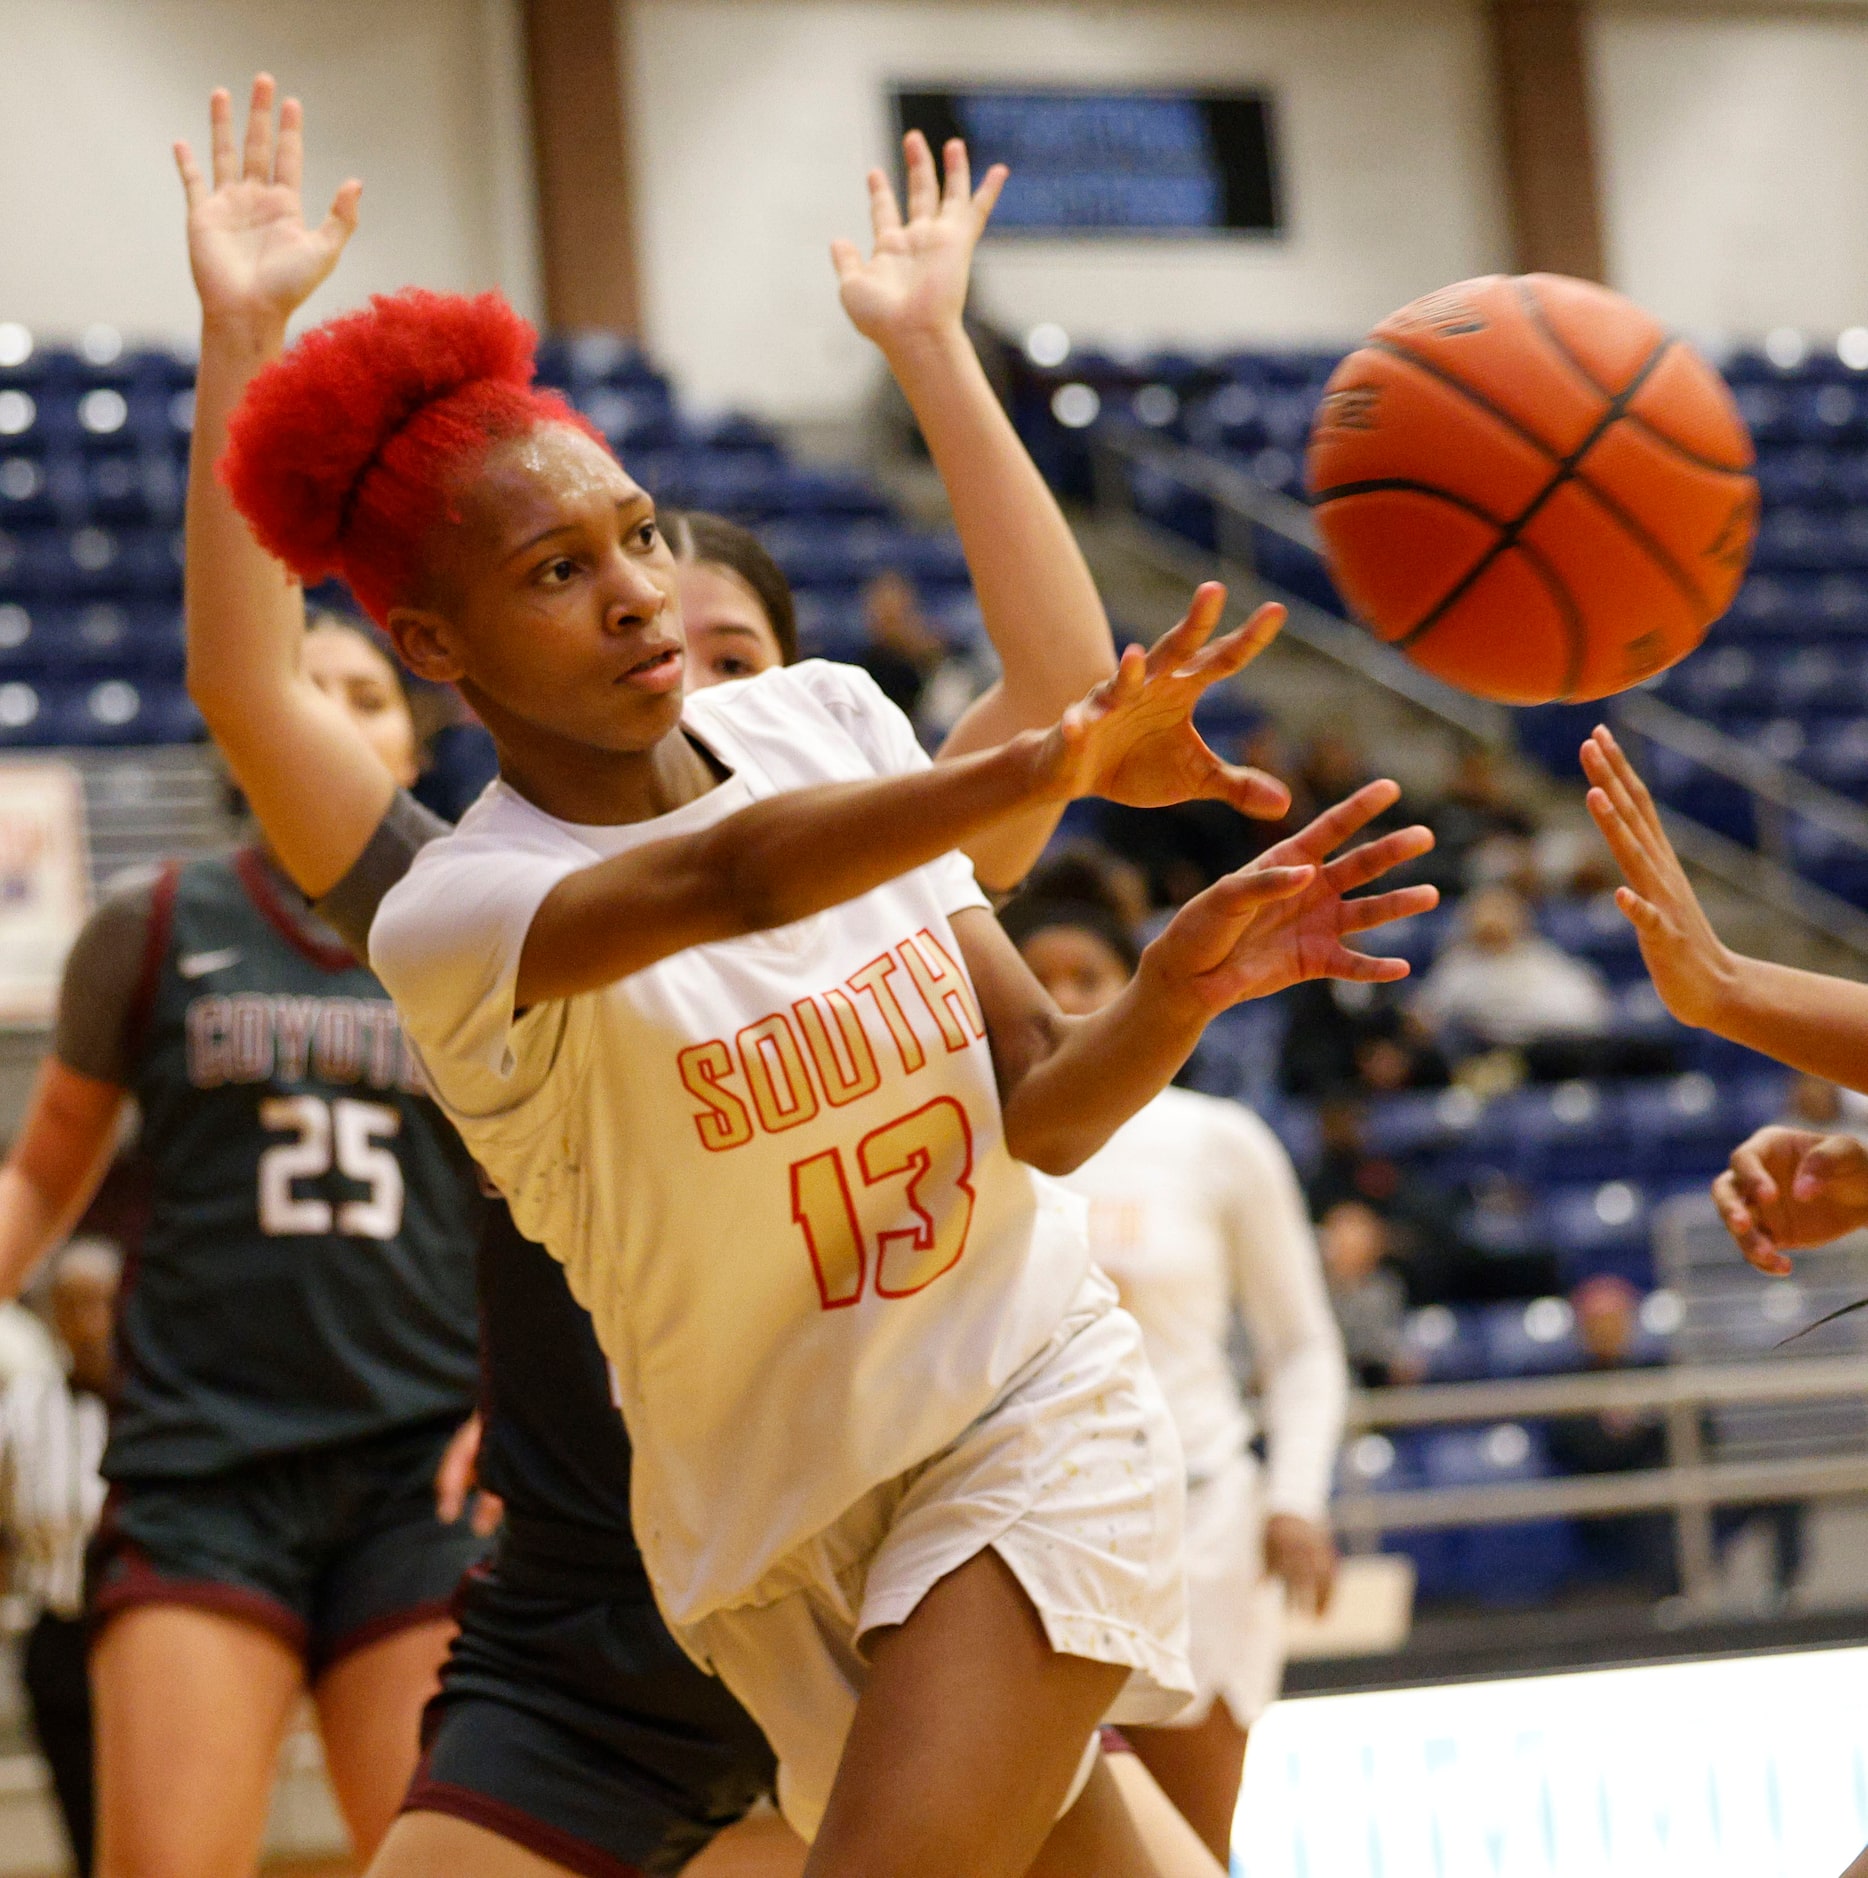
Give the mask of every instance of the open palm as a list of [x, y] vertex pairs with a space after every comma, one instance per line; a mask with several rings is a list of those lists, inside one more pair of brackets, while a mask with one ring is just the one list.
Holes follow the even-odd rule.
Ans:
[[236, 143], [230, 95], [217, 89], [211, 98], [212, 184], [204, 177], [187, 142], [177, 142], [174, 152], [187, 197], [190, 261], [205, 319], [271, 320], [282, 324], [331, 273], [356, 226], [361, 184], [353, 179], [342, 184], [323, 223], [312, 229], [304, 223], [300, 193], [303, 155], [302, 110], [297, 100], [288, 98], [280, 109], [276, 137], [273, 122], [274, 82], [262, 73], [252, 88], [244, 150]]
[[964, 308], [973, 249], [985, 228], [1008, 174], [1003, 166], [993, 166], [975, 194], [965, 144], [957, 138], [945, 145], [945, 189], [937, 179], [932, 153], [923, 134], [915, 130], [904, 139], [908, 218], [903, 222], [891, 182], [879, 168], [868, 173], [874, 251], [866, 261], [852, 242], [835, 241], [831, 250], [845, 310], [859, 331], [884, 348], [898, 338], [958, 323]]
[[[1345, 896], [1432, 848], [1432, 832], [1418, 826], [1395, 831], [1330, 860], [1326, 858], [1398, 799], [1399, 787], [1387, 780], [1372, 782], [1186, 905], [1151, 948], [1161, 964], [1212, 1013], [1313, 978], [1327, 977], [1362, 982], [1392, 982], [1408, 975], [1406, 961], [1353, 952], [1343, 941], [1353, 934], [1433, 908], [1438, 891], [1426, 885], [1401, 888], [1351, 901]], [[1285, 897], [1269, 900], [1251, 894], [1253, 878], [1270, 870], [1310, 869], [1310, 879]]]
[[1289, 810], [1289, 791], [1280, 781], [1260, 771], [1223, 762], [1194, 727], [1193, 712], [1208, 689], [1236, 674], [1273, 640], [1285, 616], [1281, 606], [1260, 607], [1241, 628], [1213, 640], [1227, 593], [1217, 582], [1199, 588], [1186, 616], [1146, 651], [1130, 646], [1113, 676], [1065, 714], [1057, 729], [1066, 747], [1067, 790], [1074, 795], [1093, 795], [1134, 807], [1153, 808], [1203, 798], [1224, 800], [1246, 815], [1274, 820]]

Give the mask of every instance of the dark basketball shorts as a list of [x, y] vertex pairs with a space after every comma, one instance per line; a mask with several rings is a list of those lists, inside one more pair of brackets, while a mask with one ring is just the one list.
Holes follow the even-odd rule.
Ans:
[[476, 1824], [586, 1878], [631, 1878], [675, 1872], [771, 1788], [775, 1767], [762, 1734], [721, 1683], [697, 1668], [665, 1629], [639, 1564], [621, 1562], [605, 1574], [588, 1555], [574, 1567], [520, 1556], [505, 1539], [493, 1559], [465, 1579], [455, 1608], [461, 1627], [424, 1725], [424, 1756], [404, 1808], [447, 1814]]
[[206, 1477], [123, 1481], [113, 1485], [90, 1559], [89, 1608], [95, 1625], [134, 1605], [180, 1604], [226, 1613], [271, 1630], [303, 1657], [313, 1677], [352, 1652], [408, 1627], [447, 1616], [462, 1577], [489, 1549], [464, 1521], [448, 1526], [435, 1517], [434, 1475], [455, 1423], [428, 1424], [321, 1449], [262, 1459]]

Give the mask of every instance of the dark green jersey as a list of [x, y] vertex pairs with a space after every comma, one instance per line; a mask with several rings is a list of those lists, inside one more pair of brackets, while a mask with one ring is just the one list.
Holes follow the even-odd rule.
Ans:
[[150, 892], [139, 981], [124, 1031], [123, 1079], [142, 1107], [142, 1148], [153, 1170], [153, 1211], [124, 1289], [120, 1349], [122, 1378], [104, 1470], [111, 1479], [198, 1475], [263, 1456], [361, 1437], [470, 1409], [476, 1381], [473, 1258], [481, 1206], [465, 1151], [428, 1097], [394, 1011], [375, 978], [324, 928], [256, 850], [168, 869]]

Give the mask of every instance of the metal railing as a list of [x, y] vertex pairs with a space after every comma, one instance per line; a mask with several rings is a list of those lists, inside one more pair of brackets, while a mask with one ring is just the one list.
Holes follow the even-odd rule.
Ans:
[[[1796, 816], [1868, 856], [1868, 811], [1741, 741], [1642, 692], [1633, 690], [1604, 705], [1618, 729], [1674, 752], [1750, 796], [1761, 848], [1745, 846], [1676, 811], [1666, 811], [1669, 829], [1687, 859], [1834, 943], [1868, 960], [1868, 914], [1796, 873], [1790, 863], [1789, 821]], [[1321, 548], [1315, 517], [1305, 504], [1263, 484], [1243, 470], [1127, 423], [1101, 425], [1091, 440], [1096, 500], [1103, 513], [1119, 517], [1151, 557], [1186, 578], [1211, 573], [1214, 555], [1149, 519], [1137, 502], [1137, 480], [1198, 495], [1212, 505], [1217, 557], [1228, 580], [1270, 585], [1259, 570], [1258, 530], [1315, 553]], [[1446, 687], [1345, 619], [1301, 599], [1279, 593], [1291, 611], [1285, 636], [1381, 686], [1479, 741], [1500, 747], [1510, 741], [1509, 712]]]
[[1639, 1412], [1660, 1413], [1665, 1421], [1670, 1465], [1655, 1469], [1476, 1485], [1348, 1491], [1332, 1503], [1335, 1524], [1351, 1541], [1391, 1532], [1665, 1511], [1676, 1515], [1676, 1552], [1682, 1591], [1694, 1603], [1714, 1602], [1717, 1573], [1710, 1516], [1711, 1508], [1868, 1495], [1868, 1454], [1719, 1462], [1705, 1459], [1700, 1411], [1721, 1405], [1868, 1397], [1868, 1357], [1854, 1356], [1707, 1365], [1358, 1391], [1350, 1400], [1349, 1425], [1362, 1430]]

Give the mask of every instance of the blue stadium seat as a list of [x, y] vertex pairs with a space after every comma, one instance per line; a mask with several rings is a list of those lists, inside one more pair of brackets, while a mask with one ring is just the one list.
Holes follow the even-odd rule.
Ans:
[[1585, 1367], [1586, 1357], [1576, 1334], [1575, 1313], [1566, 1299], [1545, 1296], [1526, 1303], [1503, 1302], [1483, 1308], [1480, 1327], [1486, 1354], [1486, 1373], [1493, 1377], [1506, 1378], [1560, 1373]]
[[1624, 1177], [1631, 1170], [1617, 1091], [1610, 1084], [1574, 1080], [1558, 1085], [1524, 1088], [1494, 1101], [1488, 1114], [1489, 1132], [1495, 1132], [1505, 1161], [1517, 1178], [1534, 1184], [1552, 1181], [1597, 1182]]
[[[1455, 1530], [1453, 1566], [1454, 1592], [1483, 1604], [1512, 1607], [1547, 1602], [1579, 1568], [1580, 1558], [1573, 1521], [1540, 1520]], [[1509, 1422], [1486, 1427], [1433, 1430], [1423, 1440], [1419, 1464], [1424, 1485], [1449, 1487], [1474, 1487], [1550, 1478], [1554, 1473], [1539, 1429], [1521, 1423]]]
[[1487, 1352], [1476, 1310], [1432, 1303], [1410, 1313], [1404, 1324], [1404, 1340], [1410, 1356], [1421, 1366], [1423, 1381], [1438, 1383], [1476, 1379], [1486, 1373]]
[[1543, 1232], [1558, 1257], [1566, 1285], [1597, 1272], [1617, 1272], [1644, 1286], [1651, 1282], [1650, 1223], [1653, 1203], [1648, 1189], [1640, 1182], [1618, 1179], [1574, 1185], [1551, 1185], [1543, 1195]]

